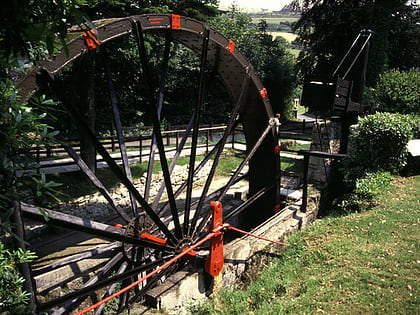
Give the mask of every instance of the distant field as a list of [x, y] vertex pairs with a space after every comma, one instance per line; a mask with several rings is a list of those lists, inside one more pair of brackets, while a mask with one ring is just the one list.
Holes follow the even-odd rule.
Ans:
[[261, 17], [255, 18], [256, 17], [252, 18], [252, 20], [253, 23], [257, 23], [261, 20], [265, 20], [267, 23], [268, 24], [278, 24], [281, 22], [288, 22], [292, 23], [297, 21], [300, 18], [296, 17], [291, 17], [273, 18], [268, 17], [260, 18]]
[[285, 41], [291, 42], [296, 39], [297, 35], [292, 33], [282, 32], [269, 32], [270, 35], [274, 37], [273, 38], [279, 37], [279, 36], [284, 38], [287, 40]]

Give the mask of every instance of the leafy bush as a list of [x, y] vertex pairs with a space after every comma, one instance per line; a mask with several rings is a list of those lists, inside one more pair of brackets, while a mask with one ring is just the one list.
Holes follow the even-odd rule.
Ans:
[[420, 71], [414, 68], [407, 71], [400, 71], [397, 69], [392, 69], [381, 74], [375, 89], [376, 102], [380, 105], [379, 109], [383, 111], [405, 113], [405, 114], [412, 113], [420, 113]]
[[348, 213], [367, 209], [371, 207], [375, 204], [374, 199], [380, 192], [390, 184], [392, 177], [389, 172], [377, 172], [375, 173], [367, 173], [364, 177], [360, 178], [355, 181], [354, 189], [347, 199], [343, 201], [340, 206], [343, 211]]
[[[2, 142], [0, 149], [0, 237], [7, 235], [17, 237], [13, 232], [13, 224], [10, 220], [14, 211], [13, 202], [16, 201], [20, 202], [27, 198], [42, 200], [45, 194], [54, 198], [53, 191], [56, 183], [46, 181], [45, 175], [41, 174], [37, 175], [33, 170], [40, 169], [31, 151], [37, 148], [44, 148], [53, 143], [55, 132], [43, 121], [46, 116], [45, 111], [36, 112], [54, 103], [42, 97], [38, 98], [32, 106], [17, 99], [16, 91], [10, 82], [0, 82], [0, 138]], [[26, 303], [29, 295], [23, 291], [22, 286], [24, 280], [19, 275], [16, 264], [30, 261], [35, 257], [32, 252], [20, 250], [12, 251], [6, 249], [0, 241], [0, 311], [13, 306], [13, 313], [17, 314], [20, 305]], [[33, 195], [29, 194], [33, 189]], [[22, 314], [28, 314], [24, 310]]]
[[388, 113], [377, 113], [361, 119], [355, 133], [351, 137], [348, 157], [345, 161], [345, 165], [348, 179], [362, 177], [366, 172], [387, 171], [393, 173], [398, 173], [406, 163], [407, 153], [406, 146], [409, 140], [413, 138], [415, 126], [419, 124], [420, 120], [412, 119], [416, 116]]
[[10, 310], [13, 308], [13, 313], [17, 314], [16, 307], [17, 307], [28, 302], [30, 293], [23, 291], [22, 286], [24, 280], [20, 275], [16, 267], [18, 263], [30, 262], [36, 257], [33, 252], [27, 251], [20, 249], [13, 251], [6, 249], [0, 241], [0, 312]]

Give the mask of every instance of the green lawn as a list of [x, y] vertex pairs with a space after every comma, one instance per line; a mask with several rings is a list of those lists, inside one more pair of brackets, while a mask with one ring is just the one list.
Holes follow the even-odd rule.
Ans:
[[290, 43], [290, 42], [294, 41], [297, 37], [297, 35], [292, 33], [284, 32], [279, 32], [275, 31], [277, 32], [269, 32], [270, 35], [274, 38], [278, 37], [282, 37], [287, 41]]
[[377, 199], [377, 205], [369, 211], [344, 217], [326, 218], [316, 221], [313, 225], [285, 240], [288, 244], [282, 257], [272, 260], [269, 267], [263, 270], [257, 280], [253, 282], [244, 290], [222, 291], [219, 298], [199, 307], [193, 312], [199, 314], [361, 314], [419, 314], [420, 305], [419, 301], [420, 259], [419, 253], [420, 235], [420, 176], [406, 178], [396, 178], [390, 188]]
[[258, 23], [262, 20], [264, 20], [268, 23], [266, 24], [278, 24], [282, 22], [286, 22], [293, 23], [299, 20], [299, 18], [297, 17], [279, 17], [273, 18], [267, 17], [261, 18], [263, 17], [256, 17], [252, 18], [252, 23]]

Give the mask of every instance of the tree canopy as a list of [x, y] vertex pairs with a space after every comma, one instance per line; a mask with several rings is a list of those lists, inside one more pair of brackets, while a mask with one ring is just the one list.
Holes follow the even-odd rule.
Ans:
[[309, 0], [299, 1], [295, 0], [295, 5], [301, 6], [302, 14], [300, 19], [294, 26], [294, 30], [298, 34], [300, 42], [304, 48], [298, 59], [297, 65], [302, 76], [316, 76], [321, 77], [330, 76], [359, 32], [363, 29], [368, 29], [374, 32], [371, 45], [367, 75], [367, 85], [373, 86], [382, 72], [389, 66], [407, 68], [419, 66], [419, 48], [420, 31], [418, 23], [419, 17], [415, 7], [408, 5], [406, 0], [384, 0], [380, 1], [370, 0]]
[[287, 115], [290, 110], [292, 102], [291, 98], [295, 87], [295, 82], [294, 61], [292, 56], [286, 49], [285, 43], [278, 39], [273, 39], [271, 35], [267, 33], [267, 24], [263, 19], [258, 25], [252, 24], [251, 17], [232, 6], [229, 12], [214, 18], [210, 21], [210, 25], [230, 39], [234, 41], [238, 47], [247, 57], [257, 71], [269, 93], [274, 112], [282, 113]]

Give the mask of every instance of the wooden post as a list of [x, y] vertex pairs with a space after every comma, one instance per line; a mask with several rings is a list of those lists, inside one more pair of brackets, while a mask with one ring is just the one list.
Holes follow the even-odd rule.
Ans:
[[206, 133], [206, 154], [208, 154], [209, 150], [209, 144], [210, 130], [211, 129], [207, 128]]
[[[27, 250], [25, 242], [25, 234], [23, 220], [22, 220], [20, 204], [18, 201], [15, 200], [12, 202], [14, 210], [11, 217], [12, 227], [12, 231], [16, 236], [12, 239], [16, 250], [19, 248], [25, 251]], [[38, 314], [36, 307], [37, 303], [35, 292], [36, 292], [34, 280], [29, 263], [25, 262], [26, 263], [19, 263], [18, 266], [19, 271], [22, 275], [25, 280], [23, 284], [23, 289], [29, 293], [29, 300], [31, 308], [28, 314]]]
[[302, 124], [302, 133], [305, 134], [306, 130], [306, 121], [307, 120], [303, 119]]
[[37, 164], [40, 164], [40, 149], [38, 145], [36, 148], [36, 160]]
[[210, 135], [209, 133], [210, 139], [210, 141], [213, 141], [213, 128], [212, 123], [209, 124], [210, 130]]
[[301, 210], [302, 212], [306, 212], [307, 207], [308, 191], [308, 175], [309, 163], [310, 153], [308, 152], [304, 152], [304, 167], [303, 184], [303, 188], [302, 201]]
[[115, 150], [115, 142], [114, 135], [114, 131], [113, 127], [110, 128], [111, 142], [111, 151], [114, 152]]
[[235, 130], [232, 130], [232, 139], [231, 137], [232, 143], [232, 149], [234, 149], [235, 137]]
[[142, 163], [142, 134], [139, 134], [139, 163]]

